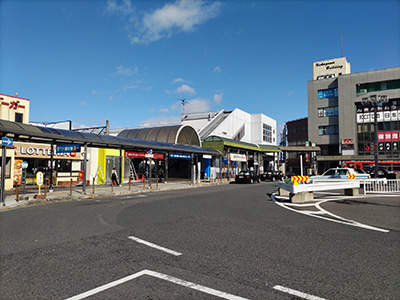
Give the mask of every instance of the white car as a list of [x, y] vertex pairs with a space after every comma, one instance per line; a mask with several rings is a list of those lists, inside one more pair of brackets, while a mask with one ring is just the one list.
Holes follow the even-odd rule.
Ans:
[[366, 179], [370, 178], [370, 175], [365, 173], [360, 173], [356, 172], [353, 168], [330, 168], [321, 175], [312, 176], [311, 175], [310, 180], [317, 179], [348, 179], [348, 175], [355, 175], [355, 179]]

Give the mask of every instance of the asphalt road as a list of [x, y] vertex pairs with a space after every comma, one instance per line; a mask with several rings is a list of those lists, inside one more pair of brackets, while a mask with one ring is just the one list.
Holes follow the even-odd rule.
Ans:
[[400, 200], [396, 198], [368, 199], [344, 199], [324, 203], [323, 208], [337, 214], [369, 225], [390, 229], [386, 233], [315, 218], [286, 209], [274, 203], [266, 194], [277, 191], [277, 183], [264, 183], [251, 185], [231, 185], [136, 195], [49, 204], [0, 212], [0, 264], [1, 268], [0, 299], [66, 299], [76, 296], [74, 299], [187, 299], [400, 299], [400, 233], [398, 221], [400, 214]]

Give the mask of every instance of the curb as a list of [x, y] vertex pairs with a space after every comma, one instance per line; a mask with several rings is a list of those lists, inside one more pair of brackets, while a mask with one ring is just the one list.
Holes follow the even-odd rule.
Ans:
[[129, 195], [158, 192], [178, 190], [195, 188], [199, 188], [211, 186], [226, 185], [231, 183], [227, 181], [222, 182], [202, 183], [195, 185], [176, 186], [182, 183], [173, 183], [175, 186], [165, 187], [152, 188], [140, 189], [133, 190], [108, 192], [96, 194], [89, 193], [76, 196], [62, 195], [44, 199], [33, 199], [23, 200], [14, 204], [6, 206], [0, 206], [0, 212], [13, 209], [46, 204], [60, 202], [64, 202], [81, 200], [97, 198], [101, 198], [112, 197], [122, 195]]

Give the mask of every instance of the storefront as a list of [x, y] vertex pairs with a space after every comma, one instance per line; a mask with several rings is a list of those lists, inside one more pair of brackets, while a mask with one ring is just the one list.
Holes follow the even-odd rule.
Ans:
[[273, 145], [255, 144], [242, 142], [217, 136], [209, 136], [203, 143], [203, 147], [216, 149], [223, 154], [220, 164], [217, 166], [220, 170], [222, 176], [232, 177], [240, 171], [242, 170], [251, 169], [258, 173], [271, 169], [277, 170], [279, 166], [278, 165], [276, 152], [277, 153], [281, 151], [277, 146]]
[[[14, 162], [12, 167], [14, 176], [14, 180], [19, 186], [22, 182], [22, 166], [24, 166], [25, 179], [26, 185], [31, 185], [35, 184], [36, 173], [40, 171], [44, 174], [46, 179], [52, 178], [53, 182], [53, 185], [66, 185], [70, 183], [71, 179], [76, 184], [79, 180], [79, 173], [81, 170], [81, 164], [82, 160], [81, 153], [55, 153], [53, 157], [53, 165], [51, 168], [51, 145], [47, 144], [36, 144], [21, 142], [14, 142], [15, 149], [14, 154]], [[51, 170], [53, 170], [53, 173], [51, 177]]]

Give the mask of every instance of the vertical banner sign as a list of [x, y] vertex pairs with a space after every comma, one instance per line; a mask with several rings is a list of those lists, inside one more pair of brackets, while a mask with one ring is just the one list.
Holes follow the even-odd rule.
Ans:
[[15, 185], [21, 185], [22, 181], [22, 177], [23, 161], [22, 159], [15, 159], [14, 168], [14, 174], [13, 181]]
[[38, 195], [40, 195], [40, 191], [42, 184], [43, 186], [43, 181], [44, 177], [42, 172], [37, 172], [36, 175], [36, 184], [37, 184], [39, 188]]

